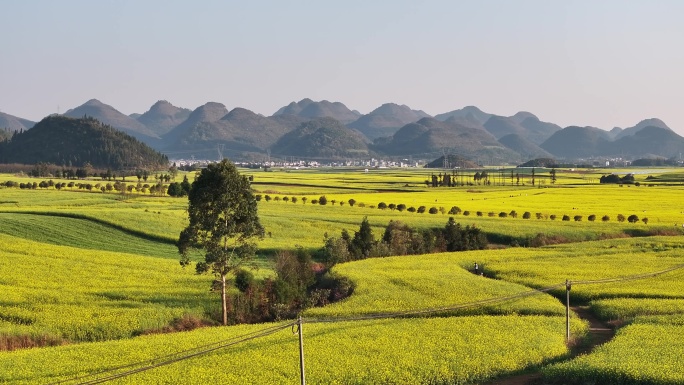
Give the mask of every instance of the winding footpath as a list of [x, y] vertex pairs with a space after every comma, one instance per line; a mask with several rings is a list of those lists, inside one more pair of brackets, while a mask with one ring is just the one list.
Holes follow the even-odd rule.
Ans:
[[[615, 334], [615, 330], [603, 322], [597, 319], [591, 311], [588, 306], [583, 306], [579, 307], [571, 307], [574, 313], [579, 317], [589, 322], [590, 326], [589, 333], [589, 342], [573, 349], [569, 360], [579, 355], [590, 353], [594, 348], [603, 344], [611, 340]], [[499, 378], [483, 385], [544, 385], [541, 373], [538, 371], [531, 372]]]

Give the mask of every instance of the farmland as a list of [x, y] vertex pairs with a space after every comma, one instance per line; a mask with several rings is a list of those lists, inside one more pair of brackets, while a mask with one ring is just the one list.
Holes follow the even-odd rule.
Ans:
[[[326, 236], [338, 236], [342, 230], [356, 231], [363, 217], [368, 217], [377, 239], [391, 219], [420, 229], [443, 227], [450, 215], [463, 224], [474, 225], [489, 234], [494, 247], [486, 250], [370, 259], [340, 264], [333, 271], [356, 282], [355, 294], [341, 302], [303, 312], [307, 356], [307, 380], [311, 383], [401, 383], [470, 384], [540, 366], [550, 382], [570, 376], [605, 379], [602, 383], [665, 384], [681, 382], [684, 371], [667, 363], [684, 354], [684, 346], [677, 343], [682, 327], [684, 257], [682, 185], [677, 174], [664, 169], [638, 175], [642, 185], [598, 185], [599, 172], [559, 172], [557, 184], [519, 185], [506, 178], [502, 184], [431, 188], [423, 183], [430, 175], [422, 170], [271, 171], [243, 170], [254, 177], [255, 194], [260, 194], [259, 215], [268, 235], [260, 242], [258, 278], [269, 277], [275, 251], [301, 246], [312, 251], [320, 249]], [[187, 200], [139, 193], [126, 194], [72, 190], [0, 188], [0, 334], [7, 343], [27, 336], [56, 346], [0, 352], [0, 383], [51, 383], [131, 364], [138, 364], [205, 345], [234, 339], [269, 328], [275, 324], [203, 328], [181, 333], [147, 335], [188, 316], [207, 320], [219, 310], [216, 294], [208, 291], [212, 278], [180, 267], [174, 241], [185, 224]], [[118, 379], [113, 383], [197, 383], [224, 381], [248, 383], [294, 383], [299, 376], [297, 342], [286, 320], [283, 330], [176, 363]], [[571, 302], [588, 305], [602, 319], [624, 324], [614, 340], [590, 354], [566, 361], [571, 350], [565, 345], [564, 284], [546, 293], [533, 291], [561, 284], [572, 281]], [[579, 341], [587, 332], [586, 324], [572, 316], [571, 335]], [[638, 355], [632, 345], [650, 335], [666, 335], [672, 338], [653, 338]], [[378, 209], [380, 203], [404, 204], [408, 210]], [[0, 175], [0, 181], [36, 181], [22, 176]], [[485, 269], [483, 278], [468, 272], [476, 261]], [[633, 280], [620, 279], [669, 269], [673, 271]], [[407, 211], [421, 206], [437, 208], [435, 214]], [[638, 215], [639, 222], [617, 221], [618, 215]], [[668, 368], [652, 374], [646, 368], [657, 365]], [[454, 205], [461, 209], [458, 214], [447, 214]], [[536, 243], [544, 247], [509, 247]], [[323, 196], [328, 204], [311, 204]], [[420, 313], [398, 318], [391, 314]], [[221, 370], [207, 370], [220, 362]], [[496, 298], [513, 298], [487, 303]]]

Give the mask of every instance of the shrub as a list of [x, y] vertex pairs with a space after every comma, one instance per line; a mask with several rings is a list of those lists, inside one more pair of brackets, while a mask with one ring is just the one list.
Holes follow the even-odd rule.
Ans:
[[436, 214], [440, 211], [435, 207], [434, 206], [430, 208], [429, 211], [430, 214]]
[[629, 216], [627, 220], [628, 220], [629, 223], [635, 223], [639, 221], [639, 217], [637, 215], [633, 214]]
[[402, 211], [406, 210], [406, 205], [404, 204], [398, 204], [396, 207], [397, 210], [401, 212], [404, 212]]
[[378, 209], [384, 210], [387, 209], [387, 204], [385, 202], [381, 202], [377, 204]]
[[539, 213], [534, 214], [536, 215], [536, 219], [540, 220], [544, 218], [544, 215], [543, 214], [538, 212]]
[[482, 217], [483, 216], [483, 212], [481, 211], [477, 211], [476, 214], [478, 217]]
[[416, 208], [412, 206], [408, 208], [407, 211], [412, 213], [416, 212]]
[[464, 212], [463, 210], [463, 214], [464, 216], [468, 216], [470, 215], [470, 211], [466, 210]]
[[642, 217], [642, 221], [644, 224], [648, 224], [648, 218], [644, 217], [643, 219]]
[[452, 215], [456, 215], [461, 213], [461, 209], [457, 206], [452, 206], [450, 210], [449, 209], [448, 214]]
[[388, 208], [393, 211], [395, 210], [397, 206], [395, 205], [397, 204], [391, 203], [389, 205], [388, 203]]
[[523, 213], [523, 217], [521, 218], [526, 219], [530, 219], [531, 217], [531, 213], [528, 211], [527, 211]]
[[610, 219], [611, 218], [607, 215], [605, 215], [602, 217], [602, 221], [604, 222], [608, 222]]
[[353, 207], [355, 204], [356, 202], [353, 198], [348, 200], [348, 204]]
[[578, 222], [582, 220], [583, 216], [581, 215], [576, 215], [573, 217], [574, 221], [578, 221]]
[[617, 220], [620, 222], [624, 222], [626, 218], [623, 214], [618, 214], [617, 216]]
[[592, 214], [593, 215], [589, 215], [587, 219], [592, 222], [595, 221], [596, 217], [596, 215]]
[[445, 214], [446, 213], [446, 209], [443, 207], [439, 207], [439, 211], [441, 214]]
[[489, 213], [488, 211], [488, 216], [491, 217], [495, 217], [496, 215], [496, 213], [492, 211], [490, 211]]
[[562, 220], [563, 221], [570, 221], [570, 216], [568, 215], [563, 215]]
[[424, 206], [419, 206], [418, 210], [417, 208], [417, 213], [424, 213], [426, 211], [426, 207]]
[[513, 218], [517, 218], [518, 214], [515, 210], [512, 210], [508, 215], [512, 217]]
[[549, 218], [552, 220], [554, 220], [558, 217], [554, 214], [551, 214]]
[[235, 274], [235, 287], [240, 291], [244, 293], [248, 288], [254, 284], [254, 275], [250, 272], [243, 269], [239, 269]]
[[313, 199], [309, 202], [312, 202], [310, 203], [314, 205], [318, 204], [318, 200], [317, 199]]
[[509, 215], [505, 212], [501, 212], [497, 215], [501, 218], [505, 218]]
[[326, 196], [320, 196], [318, 200], [319, 205], [327, 205], [328, 200], [327, 200]]

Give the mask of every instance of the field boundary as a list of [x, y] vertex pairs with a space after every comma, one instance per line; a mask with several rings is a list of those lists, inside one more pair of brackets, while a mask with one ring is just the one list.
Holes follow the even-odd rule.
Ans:
[[177, 240], [171, 238], [155, 235], [132, 229], [119, 225], [100, 219], [92, 217], [82, 214], [50, 211], [26, 211], [9, 210], [5, 211], [0, 211], [0, 214], [4, 213], [11, 214], [27, 215], [48, 216], [84, 220], [102, 225], [125, 233], [137, 237], [150, 241], [151, 241], [175, 245]]
[[[616, 283], [657, 277], [684, 268], [684, 263], [660, 271], [645, 273], [629, 276], [595, 280], [575, 281], [571, 280], [541, 289], [535, 289], [513, 295], [498, 297], [444, 307], [412, 310], [400, 312], [372, 314], [365, 316], [325, 318], [303, 318], [284, 324], [272, 326], [211, 344], [204, 345], [148, 360], [114, 367], [113, 368], [52, 383], [50, 385], [64, 384], [74, 382], [81, 384], [98, 384], [121, 378], [206, 354], [244, 342], [267, 336], [288, 328], [292, 328], [292, 332], [299, 335], [300, 353], [302, 376], [304, 376], [303, 337], [302, 325], [306, 323], [331, 323], [398, 318], [438, 313], [453, 310], [515, 300], [533, 295], [542, 294], [565, 286], [568, 293], [571, 285]], [[505, 378], [491, 384], [525, 384], [528, 382], [504, 382]], [[533, 380], [538, 377], [528, 373], [520, 376], [520, 379]], [[96, 376], [102, 376], [91, 380], [81, 381]], [[123, 369], [130, 369], [123, 372], [119, 372]]]

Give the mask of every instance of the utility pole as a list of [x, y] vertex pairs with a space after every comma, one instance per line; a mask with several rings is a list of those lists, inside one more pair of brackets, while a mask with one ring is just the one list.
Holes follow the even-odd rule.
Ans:
[[571, 283], [570, 281], [566, 279], [566, 342], [570, 342], [570, 297]]
[[300, 360], [300, 379], [301, 385], [306, 385], [305, 374], [304, 356], [303, 343], [303, 337], [302, 324], [303, 324], [301, 316], [299, 316], [297, 325], [298, 325], [299, 342]]

